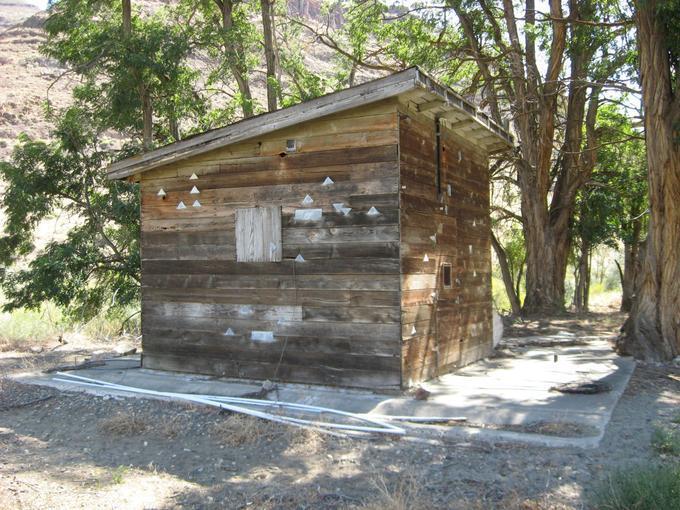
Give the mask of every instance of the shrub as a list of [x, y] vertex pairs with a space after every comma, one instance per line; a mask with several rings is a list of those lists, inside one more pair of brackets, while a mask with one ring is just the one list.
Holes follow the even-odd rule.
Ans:
[[598, 510], [667, 510], [680, 509], [680, 464], [672, 465], [650, 466], [640, 466], [618, 471], [609, 477], [607, 481], [597, 488], [593, 500], [593, 507]]
[[661, 427], [657, 427], [654, 431], [651, 442], [654, 449], [661, 454], [676, 455], [680, 455], [680, 432]]

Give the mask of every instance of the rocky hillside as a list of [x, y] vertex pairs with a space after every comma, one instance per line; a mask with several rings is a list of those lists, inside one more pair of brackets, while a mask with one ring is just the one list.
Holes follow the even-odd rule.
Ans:
[[4, 159], [9, 155], [19, 133], [25, 132], [31, 136], [42, 138], [46, 137], [49, 129], [43, 115], [44, 107], [48, 98], [56, 106], [63, 106], [67, 103], [71, 86], [67, 78], [54, 83], [62, 71], [57, 64], [41, 55], [38, 50], [44, 39], [44, 35], [41, 27], [45, 14], [37, 8], [30, 5], [0, 1], [0, 159]]
[[0, 30], [9, 26], [11, 26], [21, 22], [39, 11], [39, 7], [31, 2], [16, 0], [0, 0]]

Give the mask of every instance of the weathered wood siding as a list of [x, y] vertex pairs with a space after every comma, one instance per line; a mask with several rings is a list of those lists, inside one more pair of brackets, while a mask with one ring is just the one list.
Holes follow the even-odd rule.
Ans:
[[[492, 347], [492, 305], [490, 271], [489, 188], [487, 157], [442, 127], [440, 147], [440, 193], [436, 184], [436, 141], [435, 122], [401, 107], [400, 119], [401, 282], [402, 296], [402, 377], [404, 384], [430, 378], [487, 355]], [[445, 262], [452, 267], [452, 287], [446, 289], [442, 284], [442, 266]]]
[[[141, 177], [142, 201], [142, 320], [145, 367], [240, 377], [366, 387], [398, 387], [400, 383], [400, 308], [398, 115], [395, 101], [390, 100], [278, 131], [259, 139], [231, 146], [144, 173]], [[235, 209], [256, 206], [281, 206], [283, 258], [282, 262], [236, 262]], [[324, 209], [321, 221], [295, 222], [294, 214], [307, 194], [315, 201], [308, 207]], [[273, 331], [273, 341], [251, 340], [251, 331]], [[297, 152], [285, 154], [287, 139], [296, 139]], [[352, 210], [347, 216], [334, 210], [337, 202]], [[377, 216], [366, 215], [372, 206], [380, 210]], [[335, 182], [328, 187], [321, 184], [327, 176]], [[194, 185], [201, 191], [199, 195], [188, 193]], [[167, 194], [164, 199], [156, 196], [161, 187]], [[300, 253], [306, 262], [293, 261]], [[175, 208], [181, 200], [188, 208]], [[202, 207], [191, 207], [197, 198]], [[224, 336], [230, 327], [234, 336]], [[197, 180], [188, 179], [195, 172]]]

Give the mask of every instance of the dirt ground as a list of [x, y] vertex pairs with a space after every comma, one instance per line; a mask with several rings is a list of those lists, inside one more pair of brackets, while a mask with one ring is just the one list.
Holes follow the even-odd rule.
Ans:
[[[640, 364], [615, 411], [601, 447], [595, 450], [560, 449], [474, 442], [431, 443], [385, 438], [359, 439], [336, 438], [219, 412], [213, 409], [145, 399], [95, 397], [77, 392], [61, 392], [48, 388], [18, 384], [6, 378], [0, 380], [0, 508], [117, 508], [348, 509], [427, 509], [438, 508], [465, 509], [512, 508], [528, 510], [572, 508], [587, 508], [591, 492], [614, 470], [636, 464], [680, 460], [660, 457], [650, 445], [655, 426], [676, 427], [680, 408], [680, 366]], [[84, 359], [91, 351], [104, 355], [112, 346], [66, 346], [53, 351], [36, 352], [0, 351], [0, 376]], [[551, 321], [512, 326], [544, 335], [553, 330], [568, 331], [583, 335], [616, 333], [617, 317], [561, 317]], [[122, 351], [131, 345], [115, 346]]]

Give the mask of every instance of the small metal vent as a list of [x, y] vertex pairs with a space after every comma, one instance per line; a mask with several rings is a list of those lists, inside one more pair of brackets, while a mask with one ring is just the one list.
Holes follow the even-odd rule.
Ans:
[[452, 288], [452, 266], [449, 264], [442, 264], [442, 284], [444, 288]]

